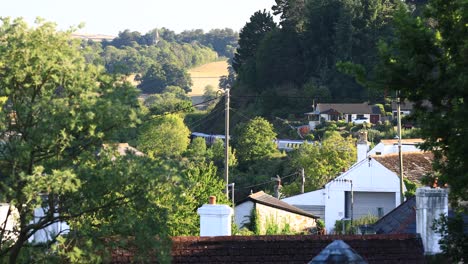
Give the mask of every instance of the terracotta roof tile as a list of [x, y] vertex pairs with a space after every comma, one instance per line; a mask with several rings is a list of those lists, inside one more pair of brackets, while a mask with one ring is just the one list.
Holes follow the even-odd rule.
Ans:
[[[403, 169], [404, 177], [414, 182], [421, 184], [421, 180], [425, 175], [433, 172], [432, 163], [435, 156], [430, 152], [403, 152]], [[393, 154], [380, 155], [376, 155], [370, 156], [390, 170], [394, 172], [398, 175], [399, 173], [399, 153], [391, 153]]]
[[419, 235], [395, 234], [397, 235], [373, 235], [359, 236], [355, 235], [337, 236], [248, 236], [206, 237], [173, 238], [172, 263], [293, 263], [308, 263], [333, 241], [338, 240], [344, 241], [369, 263], [424, 263], [423, 247]]

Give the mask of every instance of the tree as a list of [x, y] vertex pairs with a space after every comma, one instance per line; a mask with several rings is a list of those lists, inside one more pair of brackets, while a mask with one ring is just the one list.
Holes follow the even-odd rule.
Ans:
[[[468, 163], [464, 157], [468, 149], [468, 145], [465, 139], [468, 134], [468, 124], [465, 119], [468, 114], [467, 97], [466, 73], [468, 68], [468, 29], [465, 24], [468, 19], [466, 1], [443, 1], [435, 0], [430, 2], [424, 16], [416, 18], [412, 17], [409, 11], [401, 8], [395, 17], [396, 23], [396, 39], [380, 46], [381, 60], [379, 80], [387, 89], [400, 92], [401, 97], [415, 102], [415, 116], [421, 127], [422, 136], [425, 141], [423, 149], [432, 151], [435, 155], [435, 168], [441, 175], [438, 182], [450, 184], [452, 200], [468, 200]], [[430, 102], [431, 106], [429, 109], [424, 102]]]
[[[356, 158], [356, 149], [354, 145], [354, 140], [350, 137], [344, 138], [337, 132], [327, 132], [321, 144], [303, 144], [299, 149], [292, 153], [291, 158], [291, 167], [299, 169], [303, 167], [306, 175], [305, 184], [305, 191], [312, 191], [320, 188], [325, 184], [334, 178], [344, 169], [349, 168]], [[282, 190], [289, 195], [294, 195], [299, 193], [300, 187], [300, 183], [297, 181], [285, 187]]]
[[306, 5], [304, 0], [275, 0], [276, 4], [272, 8], [274, 15], [280, 15], [281, 20], [280, 25], [285, 29], [289, 31], [301, 31], [303, 28], [305, 18], [304, 13], [306, 9], [305, 6]]
[[240, 124], [236, 127], [236, 136], [233, 143], [240, 161], [241, 162], [245, 162], [254, 161], [266, 158], [277, 152], [277, 150], [275, 142], [276, 134], [273, 130], [273, 126], [266, 120], [261, 117], [255, 117], [255, 118], [246, 123]]
[[173, 114], [168, 114], [170, 115], [156, 116], [142, 126], [138, 140], [138, 147], [139, 149], [153, 158], [161, 158], [178, 156], [186, 150], [189, 144], [189, 136], [190, 132], [183, 122], [182, 118]]
[[232, 66], [235, 72], [239, 73], [242, 66], [250, 61], [255, 58], [255, 54], [258, 46], [261, 40], [262, 40], [266, 33], [276, 28], [276, 25], [271, 14], [263, 10], [263, 12], [259, 11], [255, 12], [251, 17], [249, 22], [243, 27], [239, 34], [238, 48], [237, 49], [233, 59]]
[[[399, 9], [395, 17], [396, 25], [396, 35], [393, 40], [380, 45], [381, 63], [378, 67], [378, 81], [386, 88], [392, 91], [399, 91], [402, 98], [406, 98], [415, 103], [414, 116], [420, 126], [423, 140], [422, 149], [434, 152], [435, 157], [433, 165], [439, 177], [438, 181], [441, 185], [447, 183], [450, 187], [450, 199], [456, 209], [464, 213], [468, 211], [467, 206], [458, 202], [468, 200], [468, 163], [465, 157], [468, 150], [468, 144], [466, 140], [468, 133], [468, 124], [465, 119], [468, 114], [467, 98], [468, 42], [468, 14], [466, 1], [460, 0], [449, 1], [433, 0], [428, 5], [422, 17], [413, 17], [409, 11], [403, 8]], [[444, 253], [454, 261], [467, 260], [466, 244], [467, 238], [460, 230], [460, 218], [451, 220], [442, 219], [438, 230], [443, 237], [441, 244]]]
[[173, 112], [189, 112], [193, 111], [191, 99], [187, 95], [184, 90], [179, 87], [175, 86], [169, 86], [164, 89], [162, 93], [158, 94], [154, 94], [149, 96], [145, 99], [144, 104], [150, 111], [150, 113], [155, 115]]
[[[54, 24], [38, 20], [35, 28], [30, 28], [20, 18], [13, 21], [8, 18], [2, 18], [0, 29], [0, 97], [8, 98], [0, 113], [0, 136], [2, 143], [0, 147], [0, 201], [8, 203], [11, 210], [7, 217], [12, 217], [11, 212], [17, 209], [18, 217], [13, 234], [9, 234], [4, 230], [0, 231], [0, 257], [9, 257], [9, 262], [15, 264], [27, 240], [39, 230], [61, 221], [71, 221], [80, 216], [97, 213], [104, 208], [112, 207], [115, 196], [98, 205], [81, 210], [75, 206], [89, 197], [83, 175], [78, 172], [78, 166], [95, 157], [96, 151], [106, 139], [110, 137], [117, 128], [135, 125], [135, 112], [132, 108], [137, 104], [136, 91], [125, 83], [117, 82], [102, 73], [102, 68], [86, 63], [80, 52], [79, 40], [74, 40], [70, 38], [71, 31], [63, 32], [56, 32]], [[43, 208], [44, 214], [38, 221], [32, 222], [35, 208]], [[16, 240], [7, 239], [7, 235], [14, 235]]]
[[160, 65], [155, 63], [150, 67], [146, 73], [142, 76], [140, 85], [138, 87], [145, 93], [160, 93], [168, 86], [176, 86], [180, 87], [187, 92], [190, 92], [191, 90], [192, 81], [189, 74], [185, 70], [178, 66], [172, 63], [167, 63]]

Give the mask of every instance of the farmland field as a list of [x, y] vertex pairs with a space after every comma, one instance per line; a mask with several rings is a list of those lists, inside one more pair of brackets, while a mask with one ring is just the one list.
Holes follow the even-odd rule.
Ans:
[[227, 61], [218, 61], [198, 66], [200, 67], [193, 68], [188, 71], [191, 76], [193, 83], [192, 90], [189, 94], [189, 96], [199, 96], [203, 95], [205, 86], [211, 85], [217, 89], [219, 81], [220, 76], [224, 75], [228, 75], [228, 71], [227, 69], [228, 65]]

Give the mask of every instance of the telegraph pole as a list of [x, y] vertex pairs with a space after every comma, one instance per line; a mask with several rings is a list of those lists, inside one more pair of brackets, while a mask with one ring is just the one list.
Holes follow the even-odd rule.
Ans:
[[229, 181], [229, 115], [230, 95], [230, 89], [227, 87], [225, 90], [225, 162], [224, 166], [225, 172], [224, 170], [225, 182], [225, 193], [227, 198], [229, 199], [229, 185], [228, 187]]
[[301, 168], [302, 183], [301, 188], [301, 193], [304, 193], [305, 181], [305, 175], [304, 168]]
[[404, 187], [403, 168], [403, 157], [402, 153], [401, 132], [401, 102], [400, 93], [401, 92], [397, 91], [397, 123], [398, 143], [399, 162], [399, 166], [400, 186], [400, 203], [404, 203]]

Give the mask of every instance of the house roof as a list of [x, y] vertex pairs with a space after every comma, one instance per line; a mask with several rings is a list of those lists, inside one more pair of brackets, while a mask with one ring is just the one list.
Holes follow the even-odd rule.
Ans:
[[320, 218], [307, 212], [303, 210], [289, 204], [274, 197], [263, 192], [264, 191], [260, 191], [250, 195], [245, 199], [239, 202], [238, 204], [245, 203], [243, 202], [250, 201], [272, 207], [278, 209], [301, 215], [313, 218]]
[[326, 113], [327, 111], [334, 110], [343, 114], [380, 114], [380, 110], [377, 106], [370, 105], [367, 103], [359, 103], [357, 104], [317, 104], [316, 110], [317, 109], [319, 109], [321, 113]]
[[[424, 142], [424, 140], [420, 138], [414, 138], [412, 139], [401, 139], [401, 143], [405, 145], [413, 145], [420, 144]], [[379, 141], [385, 145], [394, 145], [398, 144], [398, 139], [381, 139], [383, 140]]]
[[374, 229], [377, 234], [395, 234], [399, 233], [412, 234], [416, 234], [416, 198], [412, 197], [404, 202], [381, 218], [373, 225]]
[[315, 257], [308, 264], [332, 263], [342, 263], [363, 264], [367, 264], [367, 262], [354, 250], [347, 244], [341, 240], [335, 240], [327, 246]]
[[[404, 202], [384, 216], [377, 221], [373, 226], [377, 234], [416, 234], [416, 197], [412, 197]], [[464, 226], [463, 233], [468, 234], [468, 214], [463, 214], [461, 215]], [[448, 217], [455, 217], [455, 213], [452, 208], [449, 208], [448, 213]]]
[[[421, 184], [421, 180], [425, 175], [433, 172], [432, 164], [434, 157], [433, 153], [429, 152], [402, 152], [403, 158], [403, 165], [404, 177], [414, 182]], [[376, 160], [384, 166], [398, 175], [399, 175], [399, 153], [391, 153], [393, 154], [379, 155], [372, 155], [371, 157]]]
[[[209, 237], [172, 237], [172, 263], [279, 263], [302, 264], [307, 263], [320, 253], [327, 245], [336, 240], [343, 240], [370, 264], [375, 263], [425, 263], [422, 241], [418, 234], [383, 234], [379, 235], [326, 235], [322, 236], [304, 235], [285, 236], [281, 235], [275, 236], [231, 236]], [[133, 254], [127, 250], [117, 250], [113, 249], [111, 263], [128, 263], [132, 261]]]

